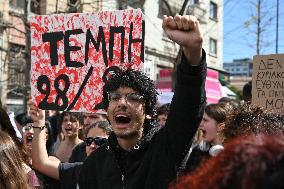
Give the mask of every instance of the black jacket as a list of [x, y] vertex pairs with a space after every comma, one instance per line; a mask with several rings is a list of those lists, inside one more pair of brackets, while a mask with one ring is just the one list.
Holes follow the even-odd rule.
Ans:
[[175, 179], [179, 166], [188, 150], [191, 145], [191, 141], [202, 118], [206, 102], [205, 88], [206, 68], [205, 53], [203, 50], [203, 62], [197, 66], [191, 66], [185, 62], [185, 57], [183, 56], [181, 64], [178, 65], [177, 74], [177, 83], [174, 96], [171, 104], [171, 108], [166, 125], [161, 128], [155, 127], [148, 132], [131, 151], [124, 151], [118, 144], [114, 133], [109, 138], [109, 142], [99, 148], [87, 158], [82, 168], [79, 180], [79, 189], [159, 189], [168, 188], [168, 184]]
[[190, 155], [186, 164], [186, 167], [185, 172], [189, 172], [193, 171], [198, 167], [204, 162], [210, 158], [209, 150], [205, 151], [203, 151], [200, 149], [198, 144], [196, 144], [192, 147], [192, 151]]
[[87, 157], [86, 150], [86, 146], [85, 142], [82, 142], [80, 143], [73, 148], [72, 153], [70, 157], [68, 162], [70, 163], [79, 162], [83, 162], [86, 158]]

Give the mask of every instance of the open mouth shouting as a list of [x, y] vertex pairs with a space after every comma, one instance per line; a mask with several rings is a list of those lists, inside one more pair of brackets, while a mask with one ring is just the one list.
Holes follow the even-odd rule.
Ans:
[[31, 134], [32, 135], [27, 135], [26, 138], [26, 144], [28, 145], [32, 145], [33, 135]]
[[138, 137], [142, 137], [143, 128], [145, 117], [145, 106], [144, 102], [137, 99], [137, 91], [129, 87], [121, 87], [114, 91], [116, 95], [110, 95], [110, 101], [109, 106], [107, 110], [108, 117], [115, 135], [120, 138]]
[[129, 125], [131, 121], [131, 116], [126, 113], [119, 113], [115, 114], [114, 118], [115, 124], [117, 128], [121, 128], [121, 129], [129, 127]]
[[72, 133], [72, 128], [65, 128], [66, 133]]

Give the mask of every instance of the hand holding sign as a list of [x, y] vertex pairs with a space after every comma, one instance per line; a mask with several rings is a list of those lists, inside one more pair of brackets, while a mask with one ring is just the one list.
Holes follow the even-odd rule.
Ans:
[[85, 111], [92, 112], [95, 106], [101, 102], [102, 95], [103, 77], [106, 71], [116, 67], [137, 69], [141, 69], [141, 63], [144, 58], [144, 40], [145, 30], [144, 17], [140, 10], [125, 10], [123, 11], [102, 12], [91, 14], [66, 14], [42, 16], [43, 15], [34, 16], [31, 20], [31, 32], [32, 46], [31, 50], [32, 60], [32, 71], [31, 75], [32, 97], [33, 101], [39, 108], [48, 110], [75, 111]]
[[39, 125], [44, 125], [45, 123], [45, 111], [43, 110], [41, 110], [36, 107], [35, 106], [30, 99], [28, 102], [29, 110], [29, 114], [34, 123], [38, 124]]

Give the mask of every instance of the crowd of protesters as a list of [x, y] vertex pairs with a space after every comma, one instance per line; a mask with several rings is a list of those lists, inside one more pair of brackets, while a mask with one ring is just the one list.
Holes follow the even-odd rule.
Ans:
[[181, 60], [177, 67], [177, 81], [173, 98], [171, 103], [157, 107], [157, 94], [154, 82], [139, 71], [129, 70], [120, 70], [110, 76], [103, 89], [103, 101], [104, 109], [93, 113], [57, 112], [51, 115], [45, 111], [38, 109], [30, 100], [28, 114], [20, 114], [12, 118], [1, 106], [0, 115], [0, 188], [14, 189], [43, 188], [83, 189], [92, 188], [158, 189], [162, 188], [181, 189], [203, 189], [208, 188], [219, 189], [236, 188], [249, 189], [284, 188], [284, 118], [283, 113], [269, 112], [260, 107], [250, 104], [251, 90], [247, 84], [244, 89], [244, 101], [239, 102], [228, 98], [221, 98], [217, 104], [206, 104], [205, 84], [206, 72], [206, 55], [202, 47], [203, 39], [198, 20], [192, 16], [182, 16], [178, 15], [174, 17], [163, 16], [163, 28], [169, 38], [181, 46], [183, 52]]

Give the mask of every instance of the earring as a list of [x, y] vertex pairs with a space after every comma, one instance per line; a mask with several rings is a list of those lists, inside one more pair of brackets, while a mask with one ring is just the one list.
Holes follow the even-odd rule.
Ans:
[[146, 118], [147, 119], [151, 119], [152, 117], [150, 115], [146, 115], [145, 119]]

